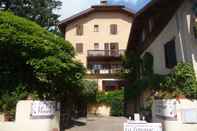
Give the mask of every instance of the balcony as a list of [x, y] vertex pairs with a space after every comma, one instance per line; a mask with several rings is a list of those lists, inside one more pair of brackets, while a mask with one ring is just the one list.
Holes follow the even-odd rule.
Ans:
[[88, 76], [92, 78], [92, 77], [101, 78], [110, 78], [119, 77], [121, 73], [122, 70], [120, 69], [90, 69], [86, 72], [87, 76]]
[[124, 55], [125, 51], [126, 50], [88, 50], [88, 57], [98, 57], [96, 56], [101, 57], [121, 57], [119, 56]]
[[96, 61], [100, 60], [101, 61], [116, 60], [120, 61], [121, 60], [121, 56], [124, 55], [125, 51], [126, 50], [88, 50], [87, 55], [87, 60], [90, 61]]

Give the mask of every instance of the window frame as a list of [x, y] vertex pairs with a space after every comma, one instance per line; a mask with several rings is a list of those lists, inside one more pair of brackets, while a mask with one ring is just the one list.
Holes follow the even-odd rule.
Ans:
[[94, 44], [94, 50], [99, 50], [99, 44], [100, 43], [96, 42]]
[[94, 32], [99, 32], [99, 26], [100, 25], [96, 24], [94, 26]]
[[146, 39], [146, 33], [145, 29], [143, 29], [141, 39], [143, 43]]
[[149, 27], [149, 32], [152, 32], [154, 27], [154, 21], [152, 17], [151, 20], [150, 18], [148, 23]]
[[177, 64], [177, 58], [176, 47], [176, 43], [175, 39], [173, 39], [169, 41], [165, 44], [164, 45], [164, 49], [165, 63], [165, 67], [169, 69], [170, 69], [174, 68]]
[[118, 25], [116, 24], [110, 24], [110, 34], [113, 35], [117, 35], [118, 33]]
[[77, 24], [76, 27], [76, 35], [78, 36], [82, 36], [84, 32], [84, 29], [83, 24]]
[[76, 48], [75, 49], [77, 54], [83, 54], [84, 50], [84, 46], [83, 43], [76, 43], [75, 47], [76, 45]]

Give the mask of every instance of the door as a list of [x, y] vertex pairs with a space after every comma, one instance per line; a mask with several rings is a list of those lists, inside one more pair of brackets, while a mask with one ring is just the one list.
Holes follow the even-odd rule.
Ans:
[[118, 56], [119, 47], [118, 43], [110, 43], [110, 48], [111, 56]]
[[105, 56], [109, 56], [111, 54], [109, 52], [110, 48], [110, 44], [109, 43], [105, 43], [104, 46], [104, 48]]

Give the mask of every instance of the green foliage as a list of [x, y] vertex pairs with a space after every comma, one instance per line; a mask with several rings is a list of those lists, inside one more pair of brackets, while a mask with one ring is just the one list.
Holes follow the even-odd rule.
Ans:
[[123, 116], [124, 112], [123, 113], [124, 104], [123, 100], [118, 99], [114, 99], [113, 101], [112, 99], [111, 108], [111, 115], [114, 116]]
[[42, 26], [48, 28], [52, 26], [55, 26], [58, 21], [59, 15], [58, 15], [55, 13], [54, 12], [55, 9], [59, 9], [62, 4], [59, 0], [1, 0], [0, 3], [0, 9], [4, 11], [10, 10], [11, 11], [15, 13], [13, 14], [23, 17], [25, 17], [36, 22]]
[[126, 79], [131, 83], [140, 77], [140, 68], [142, 64], [142, 60], [140, 58], [137, 54], [137, 53], [130, 51], [132, 52], [127, 53], [123, 58], [123, 62], [124, 72], [123, 74], [125, 78]]
[[152, 54], [151, 54], [149, 52], [145, 53], [145, 55], [143, 57], [143, 61], [142, 59], [143, 63], [143, 75], [148, 75], [153, 74], [153, 58]]
[[128, 55], [126, 60], [125, 61], [125, 65], [127, 65], [123, 68], [127, 69], [125, 70], [130, 69], [130, 72], [126, 74], [126, 78], [129, 82], [126, 88], [125, 89], [125, 100], [134, 99], [140, 95], [144, 90], [148, 88], [153, 89], [159, 87], [160, 83], [161, 79], [162, 81], [163, 76], [159, 75], [153, 73], [153, 57], [151, 54], [151, 53], [146, 52], [142, 59], [137, 54], [137, 53], [132, 52], [134, 53], [126, 54]]
[[[185, 63], [179, 63], [171, 73], [165, 77], [161, 84], [162, 90], [168, 90], [170, 92], [174, 93], [174, 95], [183, 95], [190, 98], [196, 98], [197, 96], [197, 83], [193, 67], [191, 64]], [[175, 91], [177, 92], [174, 92]]]
[[114, 116], [119, 116], [123, 115], [123, 105], [124, 95], [124, 91], [122, 90], [116, 90], [118, 91], [102, 92], [98, 92], [96, 98], [96, 102], [98, 103], [102, 103], [109, 104], [111, 107], [111, 115]]
[[16, 105], [17, 101], [21, 99], [23, 99], [27, 97], [28, 93], [25, 89], [25, 87], [21, 85], [19, 85], [15, 88], [17, 89], [11, 92], [5, 91], [7, 92], [1, 92], [0, 101], [0, 112], [5, 112], [9, 111], [14, 112], [13, 105]]
[[20, 17], [16, 16], [11, 13], [7, 12], [0, 12], [0, 77], [0, 96], [3, 96], [4, 92], [8, 92], [10, 97], [14, 96], [9, 93], [13, 91], [16, 92], [17, 86], [20, 85], [24, 85], [26, 92], [31, 93], [37, 92], [40, 98], [62, 101], [70, 98], [70, 96], [78, 95], [82, 89], [81, 84], [81, 79], [85, 72], [84, 68], [82, 64], [74, 60], [74, 50], [70, 43], [64, 41], [64, 39], [54, 34], [49, 32], [33, 22]]
[[[132, 88], [128, 88], [128, 87], [125, 89], [127, 93], [125, 93], [125, 98], [128, 99], [137, 97], [142, 92], [147, 88], [151, 89], [158, 93], [157, 95], [160, 97], [166, 98], [170, 98], [174, 97], [178, 95], [183, 95], [187, 97], [193, 98], [196, 97], [197, 91], [197, 87], [195, 74], [193, 68], [191, 64], [187, 64], [179, 63], [175, 68], [169, 75], [165, 76], [160, 75], [156, 74], [153, 73], [153, 58], [151, 54], [150, 53], [146, 53], [142, 59], [143, 63], [141, 67], [142, 72], [140, 78], [136, 79], [130, 86], [132, 86]], [[130, 56], [131, 61], [133, 57], [135, 58], [136, 56]]]
[[97, 86], [97, 82], [96, 81], [84, 80], [82, 82], [82, 86], [83, 88], [81, 93], [82, 97], [86, 102], [87, 103], [95, 102], [96, 98]]

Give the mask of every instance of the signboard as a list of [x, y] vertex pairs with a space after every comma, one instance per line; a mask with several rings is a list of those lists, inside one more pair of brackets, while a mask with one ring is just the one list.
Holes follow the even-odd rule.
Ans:
[[161, 123], [150, 123], [138, 124], [132, 123], [134, 124], [129, 123], [125, 123], [124, 126], [124, 131], [162, 131], [162, 127]]
[[182, 111], [182, 119], [183, 123], [197, 123], [197, 109], [186, 109]]
[[172, 118], [176, 118], [177, 115], [176, 110], [176, 100], [156, 100], [155, 103], [155, 114], [159, 116]]
[[31, 110], [31, 117], [34, 118], [52, 118], [54, 115], [56, 111], [56, 102], [52, 101], [35, 101], [32, 103]]

